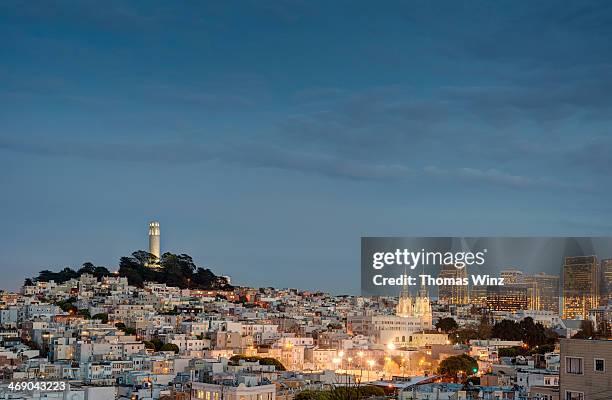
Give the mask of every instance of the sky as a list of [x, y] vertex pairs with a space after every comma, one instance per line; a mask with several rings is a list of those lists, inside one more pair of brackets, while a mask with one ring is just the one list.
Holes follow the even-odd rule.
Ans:
[[612, 131], [612, 2], [425, 1], [399, 2], [264, 0], [209, 2], [64, 1], [20, 2], [0, 0], [0, 270], [4, 274], [0, 287], [13, 290], [40, 270], [79, 266], [86, 260], [115, 270], [120, 257], [147, 247], [147, 222], [153, 219], [161, 221], [162, 251], [190, 254], [198, 264], [230, 277], [235, 284], [323, 290], [338, 293], [358, 293], [360, 281], [360, 236], [612, 235]]

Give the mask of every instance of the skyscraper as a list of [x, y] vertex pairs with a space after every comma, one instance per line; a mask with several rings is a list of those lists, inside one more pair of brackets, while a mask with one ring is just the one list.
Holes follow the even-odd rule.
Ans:
[[507, 269], [503, 269], [500, 273], [500, 277], [504, 278], [504, 284], [522, 284], [524, 281], [524, 275], [523, 271], [517, 269], [509, 268], [505, 268]]
[[612, 300], [612, 259], [605, 259], [601, 261], [601, 272], [602, 276], [601, 293], [601, 301], [602, 305], [606, 305], [608, 302]]
[[479, 306], [485, 306], [487, 303], [487, 286], [483, 285], [472, 285], [469, 289], [469, 303]]
[[527, 309], [527, 286], [523, 283], [513, 283], [502, 286], [495, 285], [491, 286], [487, 286], [486, 305], [489, 310], [494, 311], [505, 311], [514, 313], [518, 311]]
[[498, 286], [496, 285], [487, 287], [486, 296], [486, 304], [489, 310], [494, 311], [502, 311], [515, 312], [519, 310], [523, 310], [527, 308], [527, 287], [524, 281], [524, 272], [517, 269], [509, 268], [500, 271], [500, 277], [504, 278], [504, 286]]
[[523, 279], [527, 287], [527, 292], [528, 308], [532, 310], [541, 310], [552, 311], [558, 314], [559, 310], [559, 300], [560, 296], [559, 287], [560, 277], [555, 275], [549, 275], [542, 272], [537, 274], [527, 276]]
[[562, 314], [564, 319], [587, 319], [589, 310], [599, 305], [599, 285], [600, 281], [598, 261], [596, 256], [579, 256], [575, 257], [566, 257], [564, 262], [563, 271], [563, 307]]
[[151, 221], [149, 224], [149, 253], [154, 255], [159, 261], [160, 258], [160, 225], [158, 221]]
[[[468, 289], [468, 285], [451, 284], [449, 285], [438, 285], [438, 299], [449, 304], [458, 304], [463, 305], [469, 303]], [[451, 264], [449, 265], [443, 265], [440, 270], [438, 277], [441, 278], [450, 278], [454, 281], [461, 279], [467, 279], [467, 273], [466, 268], [459, 269]]]

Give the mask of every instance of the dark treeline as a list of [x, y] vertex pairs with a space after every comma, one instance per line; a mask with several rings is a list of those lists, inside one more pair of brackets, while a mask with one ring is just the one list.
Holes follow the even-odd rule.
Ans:
[[[130, 285], [142, 287], [146, 281], [161, 283], [182, 288], [207, 289], [226, 289], [231, 287], [228, 283], [226, 278], [217, 276], [209, 269], [196, 266], [192, 258], [186, 254], [175, 254], [167, 252], [162, 255], [160, 259], [145, 251], [137, 251], [128, 257], [120, 257], [118, 276], [126, 277]], [[61, 284], [71, 279], [80, 277], [84, 273], [92, 274], [97, 278], [114, 275], [106, 267], [96, 266], [88, 262], [83, 264], [81, 268], [77, 270], [68, 267], [58, 272], [47, 270], [41, 271], [37, 277], [25, 280], [24, 285], [31, 285], [38, 281], [43, 282], [54, 281]]]
[[109, 276], [113, 274], [105, 267], [101, 266], [96, 266], [89, 262], [85, 262], [81, 268], [77, 270], [67, 267], [58, 272], [54, 272], [49, 270], [44, 270], [40, 271], [38, 277], [32, 278], [27, 278], [24, 283], [24, 285], [32, 285], [36, 281], [45, 282], [53, 281], [59, 284], [63, 283], [71, 279], [77, 278], [86, 273], [92, 274], [99, 279], [105, 276]]
[[490, 318], [486, 315], [481, 317], [480, 325], [472, 326], [459, 327], [454, 319], [449, 317], [440, 319], [436, 324], [436, 328], [450, 334], [450, 339], [456, 343], [467, 343], [473, 339], [489, 339], [494, 338], [512, 341], [522, 341], [527, 344], [528, 348], [540, 347], [546, 349], [557, 341], [558, 335], [551, 329], [547, 329], [540, 323], [535, 323], [531, 317], [527, 317], [520, 321], [507, 320], [505, 319], [492, 324]]

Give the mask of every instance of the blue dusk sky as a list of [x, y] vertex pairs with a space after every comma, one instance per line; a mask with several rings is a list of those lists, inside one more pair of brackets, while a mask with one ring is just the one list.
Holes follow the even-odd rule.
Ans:
[[360, 237], [387, 235], [612, 235], [612, 131], [612, 2], [526, 1], [431, 1], [397, 2], [251, 0], [247, 1], [173, 2], [51, 1], [0, 2], [0, 266], [3, 276], [1, 287], [14, 290], [39, 270], [79, 266], [86, 260], [115, 270], [119, 257], [147, 247], [147, 222], [153, 218], [161, 222], [162, 250], [191, 254], [197, 263], [244, 285], [318, 289], [340, 293], [358, 293]]

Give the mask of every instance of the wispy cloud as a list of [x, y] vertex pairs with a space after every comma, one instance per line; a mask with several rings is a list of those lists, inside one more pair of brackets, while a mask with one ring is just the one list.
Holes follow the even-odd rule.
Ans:
[[26, 141], [16, 139], [0, 138], [0, 150], [47, 157], [67, 157], [103, 161], [149, 163], [172, 165], [182, 165], [216, 161], [253, 168], [271, 168], [342, 179], [380, 181], [399, 181], [421, 176], [429, 178], [456, 180], [496, 185], [520, 189], [529, 188], [565, 190], [570, 189], [589, 189], [584, 185], [577, 185], [556, 180], [551, 178], [522, 176], [501, 171], [497, 169], [482, 169], [466, 167], [411, 166], [395, 163], [378, 163], [347, 159], [328, 154], [304, 152], [253, 143], [219, 143], [207, 146], [193, 142], [174, 142], [136, 145], [117, 143], [100, 143], [65, 141], [48, 141], [44, 140]]
[[454, 168], [441, 168], [434, 166], [426, 166], [423, 171], [428, 176], [486, 183], [515, 188], [533, 188], [548, 189], [552, 188], [561, 189], [588, 189], [588, 186], [564, 182], [552, 178], [540, 177], [534, 177], [512, 174], [495, 169], [481, 169], [464, 167]]

